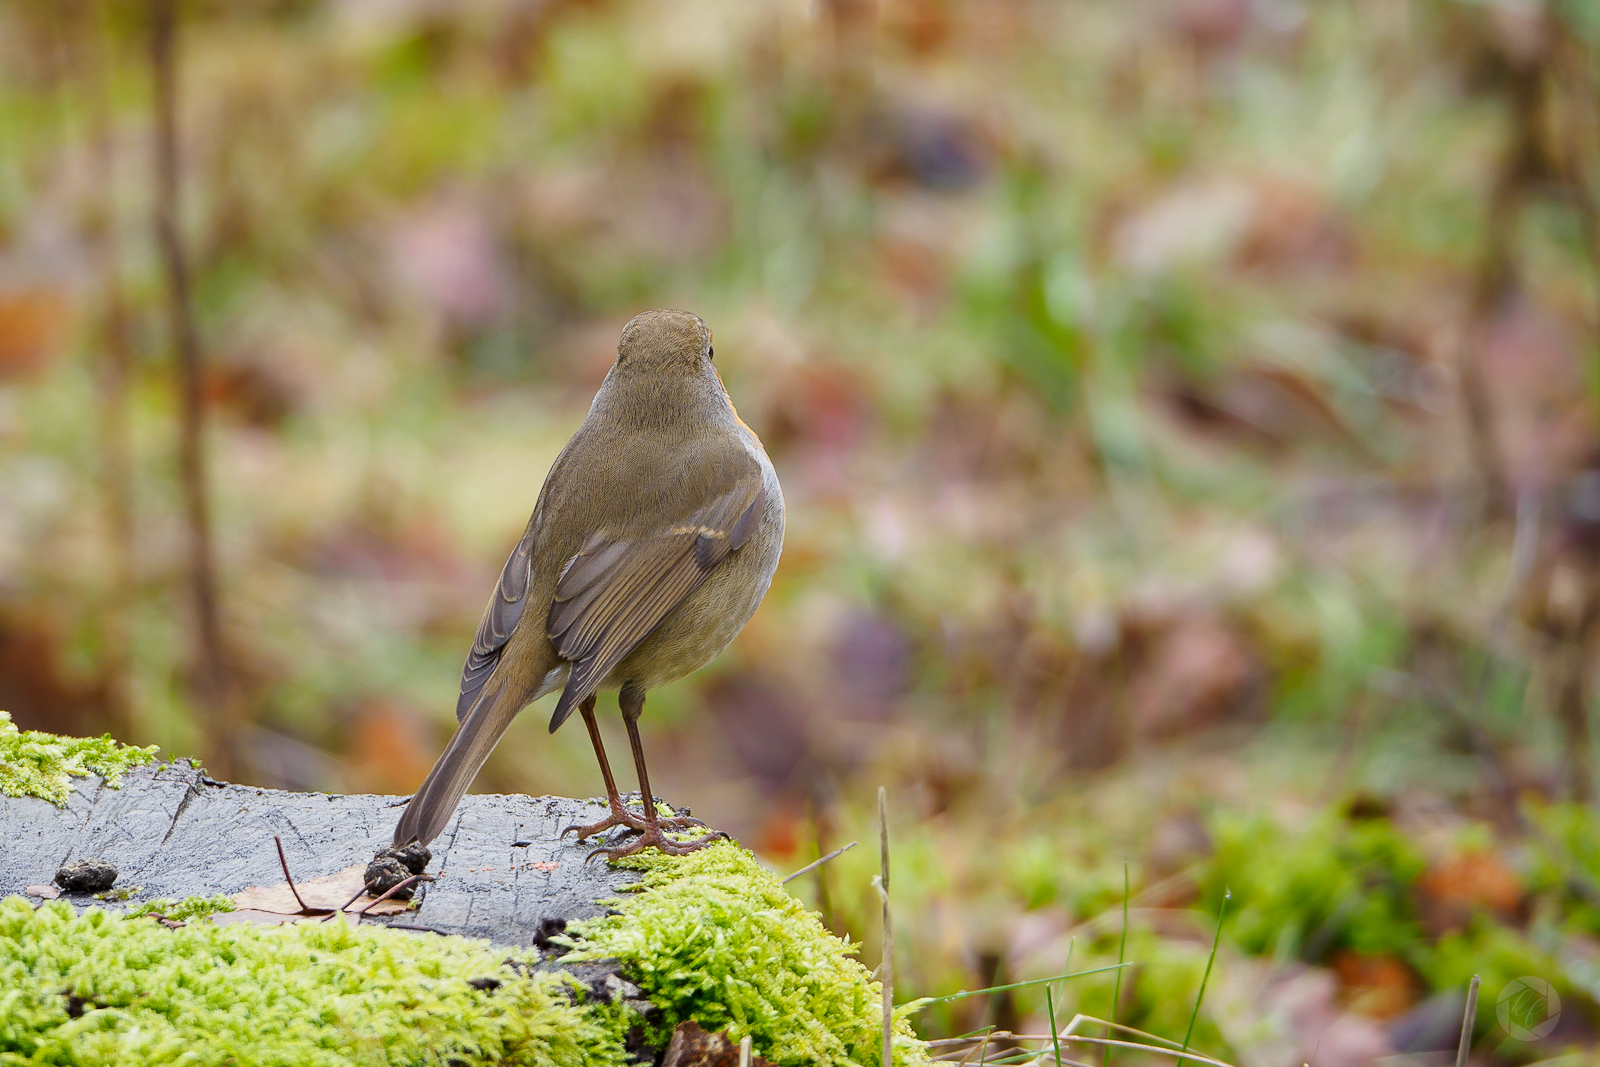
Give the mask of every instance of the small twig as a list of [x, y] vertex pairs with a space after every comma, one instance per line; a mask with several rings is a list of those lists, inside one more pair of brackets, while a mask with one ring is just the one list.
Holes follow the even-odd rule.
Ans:
[[1208, 1064], [1214, 1067], [1232, 1067], [1223, 1061], [1214, 1058], [1183, 1050], [1137, 1042], [1133, 1042], [1063, 1033], [1062, 1038], [1066, 1040], [1098, 1045], [1108, 1045], [1177, 1057], [1174, 1067], [1186, 1060], [1191, 1062]]
[[941, 1003], [973, 996], [1007, 991], [1014, 989], [1049, 983], [1118, 970], [1131, 965], [1124, 963], [1115, 965], [1109, 965], [1076, 972], [1037, 979], [1028, 980], [970, 991], [962, 990], [955, 994], [926, 999], [925, 1004]]
[[433, 876], [425, 874], [418, 874], [410, 877], [392, 887], [354, 913], [358, 916], [363, 916], [372, 908], [382, 902], [391, 898], [401, 890], [423, 881], [433, 881]]
[[746, 1035], [741, 1038], [739, 1049], [739, 1067], [750, 1067], [752, 1055], [752, 1035]]
[[1225, 919], [1227, 904], [1231, 897], [1231, 891], [1225, 887], [1223, 900], [1219, 908], [1219, 914], [1214, 939], [1180, 1053], [1174, 1067], [1182, 1067], [1190, 1042], [1216, 956]]
[[[1172, 1057], [1182, 1056], [1192, 1063], [1206, 1064], [1210, 1067], [1233, 1067], [1224, 1061], [1193, 1052], [1181, 1053], [1179, 1049], [1144, 1043], [1092, 1037], [1070, 1033], [1070, 1025], [1057, 1033], [1057, 1038], [1062, 1041], [1104, 1046], [1108, 1045]], [[1004, 1038], [1016, 1041], [1044, 1042], [1051, 1039], [1049, 1034], [1019, 1034], [1003, 1031], [984, 1036], [984, 1040], [991, 1038]], [[977, 1042], [979, 1038], [973, 1037], [970, 1041]], [[1070, 1062], [1064, 1057], [1063, 1064]]]
[[878, 797], [880, 828], [881, 873], [876, 882], [882, 906], [883, 939], [881, 969], [883, 1018], [881, 1067], [891, 1067], [893, 1046], [893, 932], [890, 902], [890, 861], [886, 788], [880, 786]]
[[368, 892], [364, 884], [355, 894], [321, 921], [326, 922], [330, 921], [338, 914], [346, 910], [360, 898], [363, 894]]
[[431, 927], [413, 924], [388, 923], [384, 924], [386, 928], [411, 931], [432, 933], [437, 935], [447, 937], [452, 935], [444, 931]]
[[978, 1061], [981, 1067], [987, 1053], [987, 1038], [981, 1045], [975, 1044], [970, 1048], [966, 1052], [959, 1061], [960, 1067], [966, 1067], [966, 1065], [972, 1062], [972, 1058], [975, 1053], [980, 1057]]
[[1171, 1052], [1176, 1052], [1181, 1044], [1175, 1040], [1141, 1030], [1125, 1024], [1115, 1023], [1079, 1013], [1064, 1030], [1063, 1034], [1076, 1034], [1076, 1027], [1079, 1021], [1107, 1026], [1111, 1029], [1159, 1043], [1167, 1047]]
[[808, 873], [838, 857], [857, 845], [858, 841], [853, 841], [848, 844], [827, 854], [795, 871], [781, 880], [779, 884], [785, 884], [803, 875]]
[[926, 1042], [926, 1046], [931, 1049], [936, 1049], [976, 1043], [993, 1037], [1009, 1037], [1013, 1035], [1008, 1031], [997, 1031], [989, 1028], [983, 1031], [956, 1037], [933, 1039]]
[[1480, 976], [1475, 974], [1469, 986], [1456, 1059], [1456, 1067], [1465, 1067], [1472, 1040], [1475, 1021], [1480, 983]]
[[302, 914], [322, 914], [326, 909], [313, 909], [308, 906], [298, 892], [289, 869], [280, 837], [275, 835], [274, 840], [282, 869], [288, 886], [295, 899], [300, 906]]
[[[1119, 1006], [1122, 975], [1120, 967], [1125, 961], [1128, 925], [1129, 895], [1129, 878], [1128, 863], [1124, 860], [1124, 890], [1121, 935], [1118, 960], [1119, 968], [1117, 972], [1110, 1012], [1110, 1024], [1114, 1027]], [[1103, 1052], [1102, 1067], [1108, 1067], [1111, 1047], [1106, 1045]], [[1108, 1027], [1107, 1036], [1112, 1032]]]

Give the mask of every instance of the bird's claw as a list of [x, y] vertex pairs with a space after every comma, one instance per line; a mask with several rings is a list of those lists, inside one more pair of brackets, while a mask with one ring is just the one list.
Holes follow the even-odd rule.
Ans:
[[657, 829], [644, 831], [632, 840], [620, 845], [596, 849], [586, 857], [585, 863], [600, 855], [605, 855], [608, 861], [614, 861], [639, 852], [648, 847], [654, 847], [669, 855], [680, 856], [690, 854], [718, 840], [732, 840], [731, 835], [722, 830], [714, 830], [700, 838], [688, 841], [677, 841], [667, 837]]
[[[613, 806], [607, 817], [590, 824], [571, 824], [562, 831], [560, 836], [563, 840], [569, 833], [576, 832], [579, 841], [619, 826], [625, 827], [632, 833], [643, 834], [649, 825], [644, 817], [636, 814], [621, 805]], [[705, 825], [702, 821], [687, 815], [678, 816], [658, 817], [658, 826], [668, 830], [681, 830]]]

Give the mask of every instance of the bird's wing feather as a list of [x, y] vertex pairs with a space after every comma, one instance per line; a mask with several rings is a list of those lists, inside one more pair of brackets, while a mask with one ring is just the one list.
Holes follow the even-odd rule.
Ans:
[[566, 567], [557, 584], [546, 630], [559, 656], [573, 663], [567, 684], [552, 717], [552, 731], [603, 682], [613, 669], [732, 552], [742, 547], [754, 531], [766, 500], [759, 468], [753, 468], [714, 499], [684, 518], [639, 535], [616, 539], [603, 530], [592, 535]]
[[534, 525], [531, 521], [523, 536], [508, 558], [481, 621], [463, 669], [457, 707], [458, 722], [465, 720], [499, 661], [505, 646], [523, 614], [530, 584]]

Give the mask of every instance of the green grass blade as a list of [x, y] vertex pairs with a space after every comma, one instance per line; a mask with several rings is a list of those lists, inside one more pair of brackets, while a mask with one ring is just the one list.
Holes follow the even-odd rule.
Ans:
[[[1120, 990], [1123, 973], [1121, 969], [1125, 962], [1129, 909], [1129, 874], [1128, 863], [1124, 860], [1124, 891], [1122, 913], [1122, 926], [1119, 947], [1118, 967], [1109, 1017], [1111, 1025], [1115, 1026], [1120, 999]], [[1111, 1048], [1109, 1044], [1103, 1048], [1102, 1067], [1108, 1067]], [[1108, 1027], [1107, 1036], [1111, 1036], [1112, 1030]]]
[[1179, 1056], [1173, 1067], [1182, 1067], [1185, 1061], [1183, 1053], [1187, 1052], [1218, 949], [1227, 909], [1227, 904], [1231, 897], [1231, 891], [1225, 886], [1224, 897], [1219, 909], [1219, 915], [1213, 942], [1197, 996]]

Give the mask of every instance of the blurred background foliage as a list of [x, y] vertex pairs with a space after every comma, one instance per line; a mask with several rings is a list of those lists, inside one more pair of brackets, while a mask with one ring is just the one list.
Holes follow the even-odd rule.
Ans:
[[[875, 786], [892, 797], [901, 1000], [1056, 973], [1115, 961], [1128, 863], [1131, 925], [1120, 1018], [1174, 1037], [1186, 1024], [1225, 888], [1234, 897], [1196, 1042], [1241, 1064], [1355, 1064], [1453, 1049], [1464, 982], [1485, 975], [1478, 1056], [1519, 1063], [1595, 1048], [1600, 990], [1600, 855], [1590, 730], [1600, 639], [1600, 270], [1600, 9], [1582, 0], [465, 0], [195, 0], [172, 11], [179, 196], [159, 193], [153, 34], [164, 0], [0, 1], [0, 703], [22, 726], [160, 744], [246, 782], [303, 789], [409, 792], [448, 736], [460, 663], [495, 575], [611, 358], [620, 323], [644, 307], [686, 306], [709, 320], [729, 391], [778, 464], [790, 509], [786, 552], [770, 596], [737, 644], [710, 669], [652, 697], [644, 725], [659, 788], [786, 869], [875, 829]], [[208, 689], [193, 586], [194, 528], [179, 457], [183, 390], [156, 216], [173, 209], [189, 273], [220, 641], [220, 686]], [[599, 787], [585, 737], [527, 715], [503, 741], [478, 788], [587, 795]], [[874, 849], [859, 848], [796, 886], [875, 963]], [[935, 1005], [918, 1016], [928, 1035], [1045, 1025], [1036, 987]], [[1496, 994], [1522, 974], [1553, 982], [1566, 1010], [1542, 1043], [1515, 1042], [1493, 1019]], [[1058, 1011], [1111, 1012], [1111, 976], [1065, 983]]]

